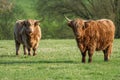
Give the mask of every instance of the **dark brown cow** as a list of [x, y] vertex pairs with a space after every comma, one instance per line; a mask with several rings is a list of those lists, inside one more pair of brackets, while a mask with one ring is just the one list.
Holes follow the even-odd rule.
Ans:
[[90, 20], [86, 21], [88, 20], [79, 19], [71, 20], [66, 17], [66, 18], [68, 21], [68, 27], [69, 25], [72, 29], [76, 38], [77, 44], [81, 52], [82, 56], [82, 62], [85, 63], [86, 52], [88, 51], [88, 55], [89, 57], [88, 62], [92, 62], [92, 56], [95, 50], [96, 51], [102, 50], [104, 54], [104, 61], [108, 61], [111, 53], [112, 53], [112, 48], [114, 37], [115, 31], [115, 27], [114, 23], [110, 20], [106, 19], [96, 20]]
[[20, 20], [16, 21], [14, 32], [14, 36], [16, 48], [16, 55], [19, 55], [19, 49], [21, 42], [23, 45], [24, 53], [26, 56], [27, 53], [27, 49], [28, 51], [28, 55], [31, 55], [31, 50], [33, 50], [33, 55], [36, 55], [36, 50], [39, 44], [39, 40], [41, 39], [41, 30], [39, 26], [39, 21], [37, 20], [27, 19], [29, 20]]

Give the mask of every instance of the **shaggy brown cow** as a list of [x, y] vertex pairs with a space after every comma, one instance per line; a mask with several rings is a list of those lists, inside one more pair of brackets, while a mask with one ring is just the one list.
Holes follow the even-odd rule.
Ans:
[[112, 21], [107, 19], [95, 20], [87, 20], [89, 21], [80, 19], [70, 20], [70, 19], [66, 17], [66, 18], [68, 21], [68, 27], [69, 25], [72, 29], [76, 38], [77, 44], [81, 52], [82, 56], [82, 62], [85, 63], [86, 52], [88, 51], [88, 55], [89, 57], [88, 62], [92, 62], [92, 56], [95, 50], [96, 51], [102, 50], [104, 54], [104, 61], [108, 61], [111, 53], [112, 53], [112, 48], [114, 37], [115, 30], [115, 26], [113, 22]]
[[23, 44], [24, 54], [25, 56], [27, 53], [26, 49], [27, 51], [28, 49], [28, 55], [31, 55], [31, 50], [33, 50], [33, 56], [36, 55], [36, 50], [38, 46], [39, 42], [39, 41], [41, 38], [41, 30], [39, 26], [39, 21], [37, 20], [27, 19], [29, 20], [20, 20], [16, 21], [15, 27], [14, 30], [14, 36], [16, 48], [16, 55], [19, 55], [19, 49], [21, 42]]

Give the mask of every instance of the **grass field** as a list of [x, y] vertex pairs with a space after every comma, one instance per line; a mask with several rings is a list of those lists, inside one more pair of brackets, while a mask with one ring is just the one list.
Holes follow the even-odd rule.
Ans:
[[15, 56], [14, 40], [1, 40], [0, 43], [0, 80], [120, 80], [120, 39], [116, 39], [114, 42], [113, 52], [111, 56], [111, 58], [109, 62], [104, 62], [103, 59], [103, 54], [100, 50], [100, 52], [95, 52], [95, 54], [93, 56], [93, 62], [89, 64], [90, 63], [84, 63], [86, 64], [81, 63], [81, 55], [76, 45], [76, 44], [75, 40], [65, 39], [67, 40], [42, 40], [37, 51], [39, 53], [35, 56], [25, 56], [23, 55], [22, 46], [20, 52], [21, 52], [20, 56]]

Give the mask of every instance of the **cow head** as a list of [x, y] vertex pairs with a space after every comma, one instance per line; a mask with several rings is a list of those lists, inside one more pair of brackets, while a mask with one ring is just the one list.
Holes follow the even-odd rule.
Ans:
[[34, 31], [37, 26], [39, 25], [39, 21], [38, 20], [34, 20], [30, 19], [28, 20], [24, 20], [23, 23], [22, 23], [26, 34], [30, 36]]
[[68, 22], [69, 23], [67, 23], [69, 27], [71, 27], [76, 37], [80, 37], [82, 34], [83, 30], [85, 26], [84, 24], [84, 20], [80, 19], [70, 20], [69, 18], [69, 20], [66, 18]]

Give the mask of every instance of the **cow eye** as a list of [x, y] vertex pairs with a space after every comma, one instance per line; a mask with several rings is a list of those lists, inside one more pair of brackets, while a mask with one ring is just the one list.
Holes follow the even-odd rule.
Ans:
[[31, 26], [31, 24], [29, 23], [26, 25]]

